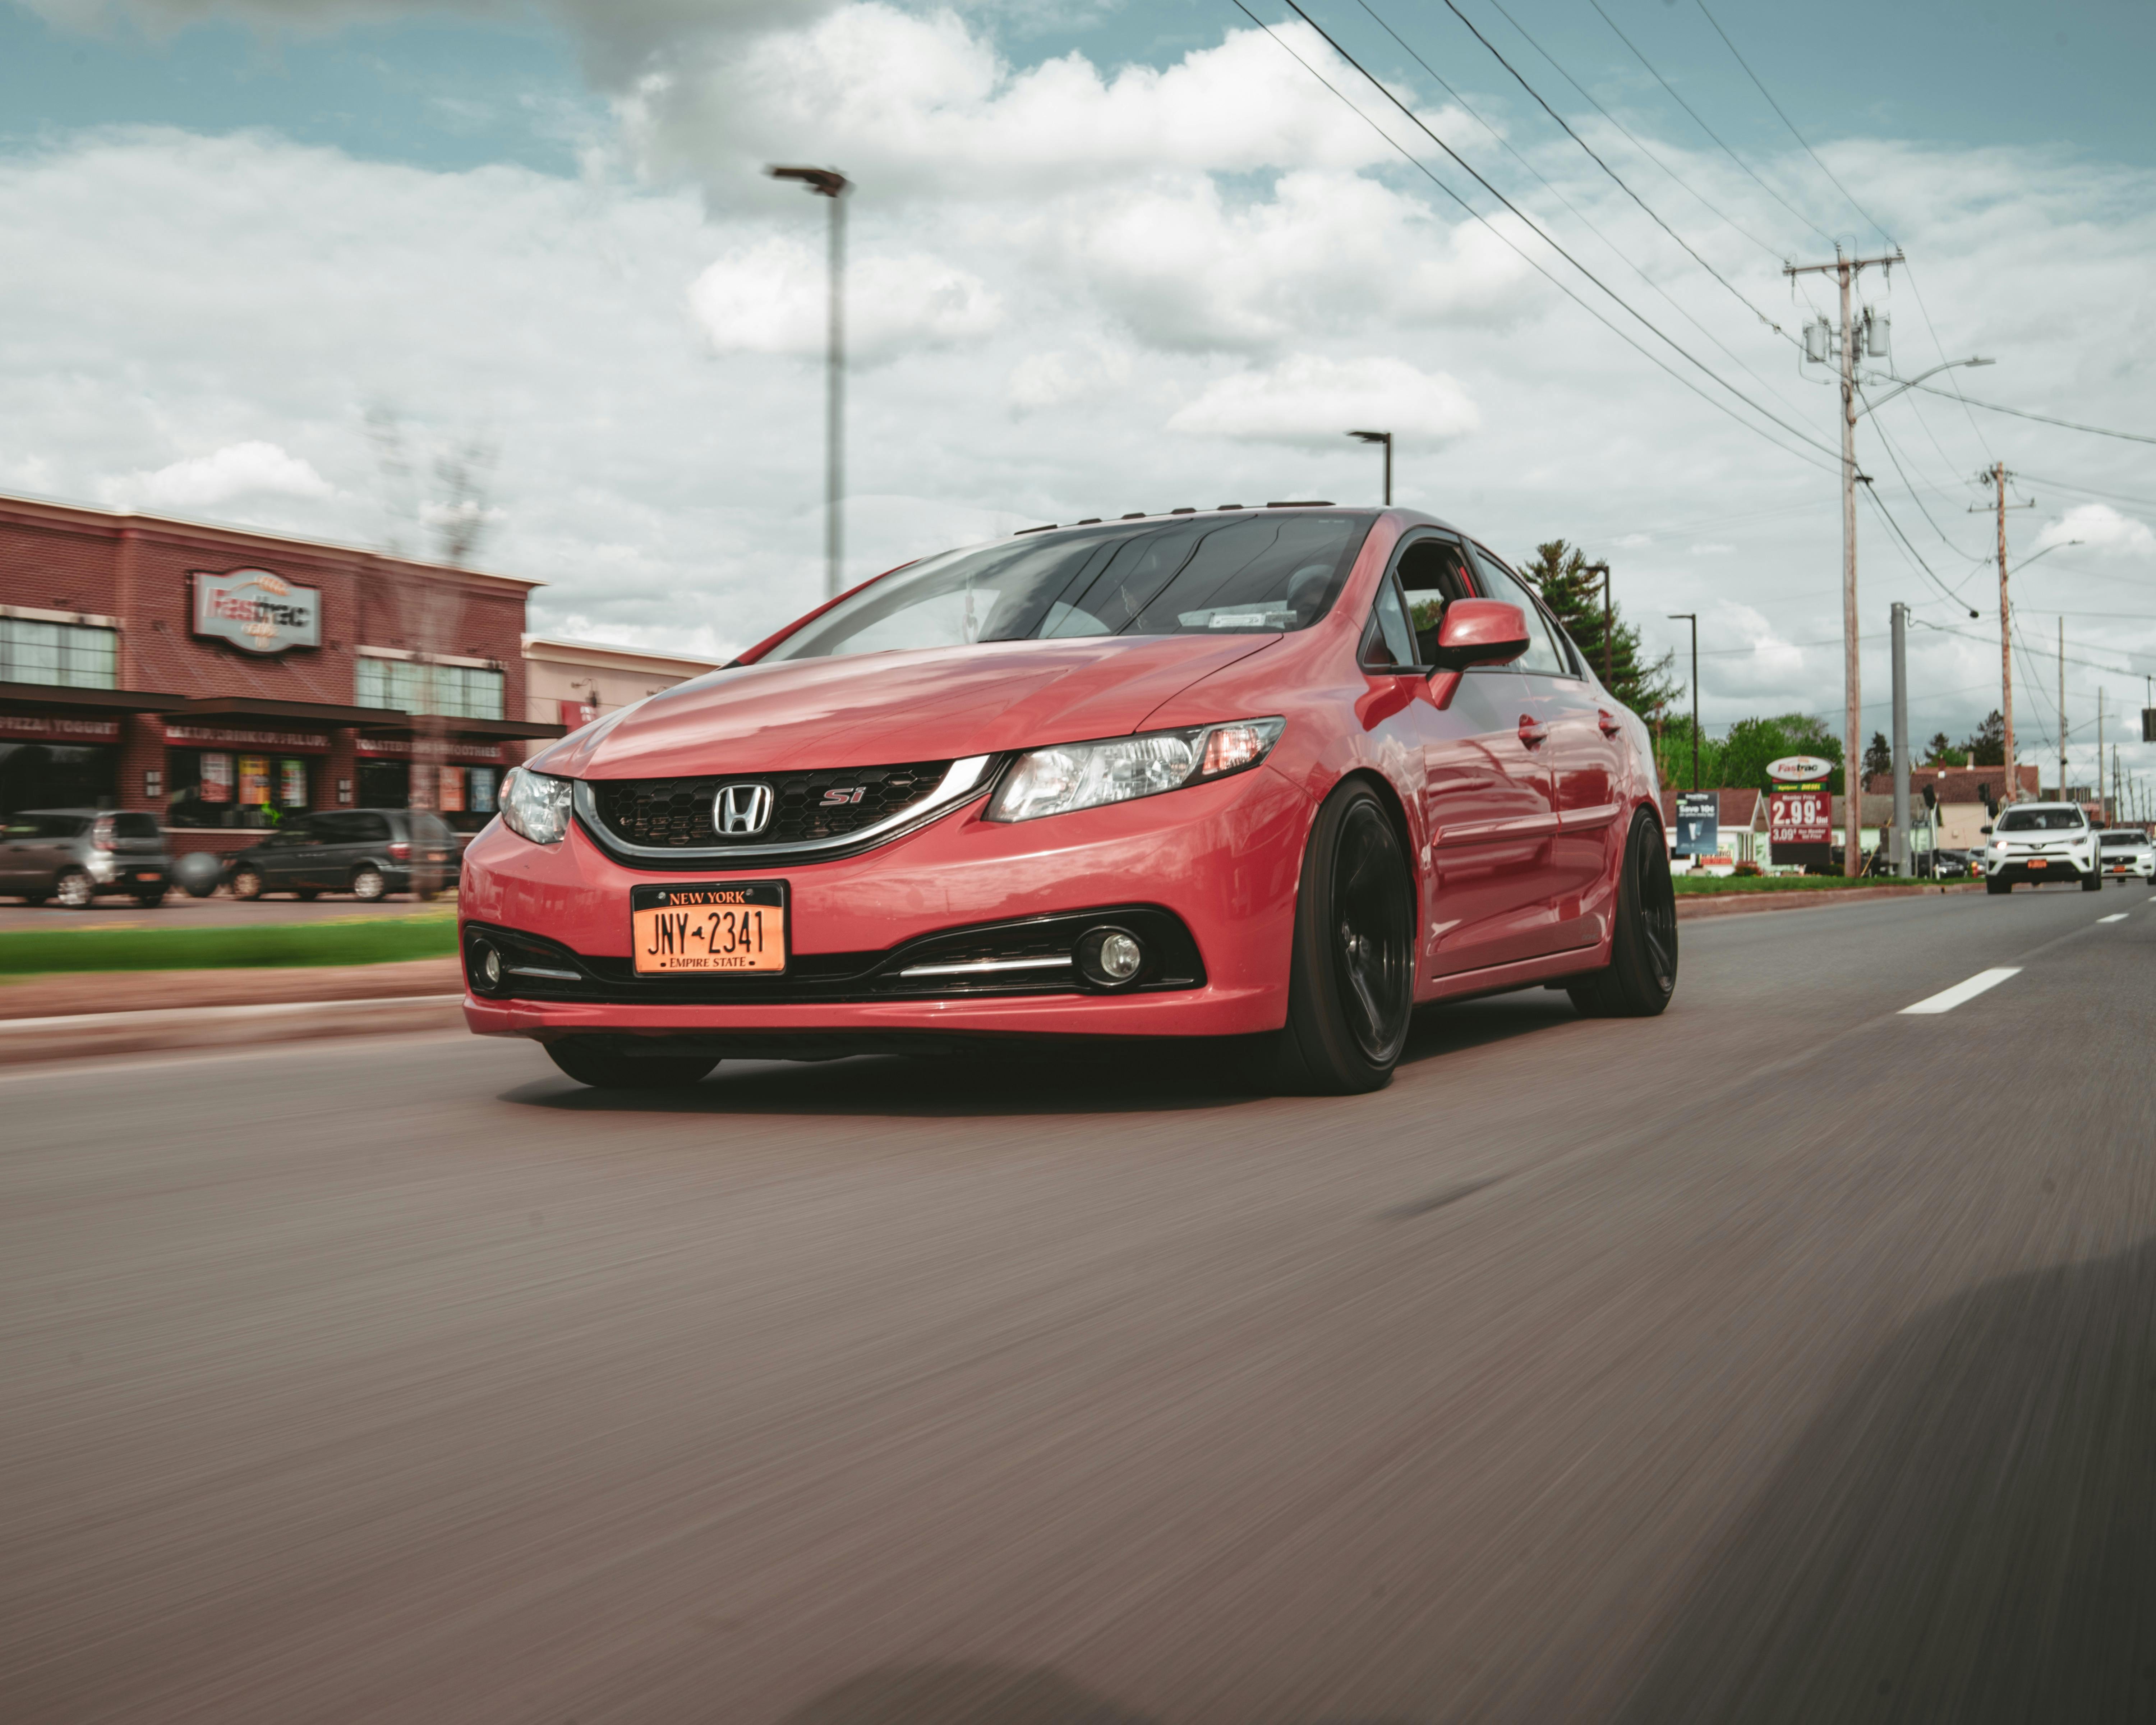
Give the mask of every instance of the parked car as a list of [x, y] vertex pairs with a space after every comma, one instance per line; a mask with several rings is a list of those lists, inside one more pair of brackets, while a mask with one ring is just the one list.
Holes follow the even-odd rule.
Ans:
[[2102, 883], [2097, 832], [2080, 805], [2071, 803], [2033, 802], [2012, 805], [2000, 812], [1994, 824], [1980, 829], [1992, 838], [1984, 854], [1989, 893], [2008, 894], [2015, 884], [2039, 885], [2061, 881], [2077, 883], [2083, 891], [2101, 891]]
[[[1970, 851], [1954, 848], [1940, 848], [1932, 852], [1932, 874], [1938, 878], [1959, 878], [1974, 873]], [[1974, 854], [1980, 860], [1981, 852]]]
[[8, 817], [0, 831], [0, 893], [20, 896], [36, 906], [52, 899], [66, 909], [86, 909], [100, 896], [127, 894], [146, 908], [162, 905], [169, 889], [170, 860], [156, 815], [144, 812], [74, 809], [22, 811]]
[[2156, 880], [2156, 847], [2144, 831], [2136, 829], [2106, 830], [2100, 834], [2103, 871], [2106, 876], [2123, 881], [2136, 878], [2144, 880]]
[[226, 870], [226, 884], [235, 897], [249, 901], [270, 893], [290, 891], [305, 901], [326, 892], [347, 892], [364, 901], [377, 901], [391, 893], [408, 891], [422, 900], [431, 899], [454, 881], [459, 859], [454, 837], [435, 814], [398, 809], [360, 809], [324, 811], [288, 818], [264, 840], [235, 855]]
[[[1678, 933], [1649, 733], [1598, 681], [1526, 583], [1466, 535], [1418, 511], [1295, 505], [1089, 521], [927, 558], [870, 581], [711, 673], [606, 715], [511, 774], [501, 815], [466, 851], [459, 909], [470, 1025], [481, 1034], [532, 1037], [578, 1081], [634, 1090], [697, 1082], [722, 1056], [818, 1058], [849, 1051], [1006, 1045], [1010, 1036], [1240, 1038], [1241, 1070], [1276, 1088], [1349, 1093], [1388, 1082], [1419, 1003], [1555, 984], [1589, 1014], [1659, 1014], [1676, 987]], [[1185, 1040], [1194, 1058], [1224, 1060], [1234, 1045]]]

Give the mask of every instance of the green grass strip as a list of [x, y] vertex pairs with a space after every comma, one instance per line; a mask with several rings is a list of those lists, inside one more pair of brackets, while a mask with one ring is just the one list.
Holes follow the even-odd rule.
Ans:
[[1934, 886], [1943, 883], [1904, 877], [1871, 877], [1852, 879], [1836, 876], [1691, 876], [1679, 875], [1673, 877], [1673, 886], [1679, 895], [1709, 895], [1732, 893], [1830, 891], [1886, 886]]
[[359, 965], [450, 956], [457, 952], [455, 916], [439, 912], [400, 917], [352, 917], [317, 922], [208, 927], [95, 927], [0, 932], [0, 976], [81, 972]]

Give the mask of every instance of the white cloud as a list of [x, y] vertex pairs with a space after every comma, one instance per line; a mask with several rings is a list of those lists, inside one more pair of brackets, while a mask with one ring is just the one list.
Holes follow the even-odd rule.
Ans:
[[98, 487], [104, 500], [117, 506], [182, 511], [217, 509], [236, 500], [270, 496], [312, 501], [330, 499], [335, 491], [310, 463], [267, 441], [251, 440], [223, 447], [209, 455], [182, 459], [155, 470], [106, 480]]
[[[688, 290], [691, 311], [715, 353], [822, 354], [826, 350], [828, 309], [827, 264], [824, 253], [792, 239], [769, 238], [732, 253], [706, 267]], [[984, 336], [1001, 321], [1002, 304], [978, 276], [930, 256], [916, 254], [901, 256], [871, 255], [851, 261], [845, 295], [847, 352], [850, 358], [865, 362], [886, 357], [903, 347], [940, 347]]]
[[1620, 549], [1640, 549], [1652, 545], [1654, 542], [1650, 535], [1644, 532], [1632, 532], [1619, 536], [1611, 542], [1614, 547]]
[[1404, 361], [1381, 357], [1337, 361], [1319, 355], [1297, 354], [1263, 372], [1238, 372], [1219, 380], [1169, 418], [1167, 429], [1188, 434], [1333, 449], [1353, 426], [1393, 430], [1398, 437], [1438, 445], [1474, 430], [1481, 423], [1475, 405], [1455, 380], [1445, 373], [1424, 373]]
[[2070, 508], [2057, 520], [2047, 524], [2038, 536], [2033, 551], [2077, 542], [2091, 553], [2146, 558], [2156, 556], [2156, 535], [2146, 523], [2127, 516], [2107, 504], [2092, 502]]

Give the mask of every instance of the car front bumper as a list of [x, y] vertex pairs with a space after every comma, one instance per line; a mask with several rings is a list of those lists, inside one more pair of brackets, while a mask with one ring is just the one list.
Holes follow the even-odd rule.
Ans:
[[736, 978], [721, 1001], [487, 999], [467, 986], [465, 1015], [475, 1033], [547, 1039], [597, 1033], [744, 1038], [744, 1045], [827, 1033], [892, 1036], [1229, 1035], [1276, 1029], [1285, 1021], [1294, 901], [1311, 808], [1306, 793], [1268, 767], [1217, 782], [1102, 809], [1009, 824], [983, 821], [979, 801], [875, 850], [841, 860], [761, 870], [632, 870], [609, 859], [578, 824], [559, 845], [538, 846], [495, 825], [465, 851], [458, 907], [464, 932], [495, 928], [536, 936], [620, 976], [630, 959], [629, 888], [649, 884], [783, 880], [788, 886], [791, 978], [775, 980], [771, 996], [797, 995], [816, 957], [875, 954], [954, 931], [1119, 905], [1156, 906], [1179, 921], [1198, 947], [1204, 979], [1199, 986], [1154, 992], [993, 993], [978, 988], [925, 999], [749, 999]]
[[2030, 866], [2035, 860], [2015, 856], [1985, 859], [1984, 871], [1988, 877], [2019, 884], [2042, 884], [2047, 880], [2072, 880], [2077, 882], [2094, 871], [2089, 864], [2068, 855], [2056, 855], [2042, 860], [2041, 866]]

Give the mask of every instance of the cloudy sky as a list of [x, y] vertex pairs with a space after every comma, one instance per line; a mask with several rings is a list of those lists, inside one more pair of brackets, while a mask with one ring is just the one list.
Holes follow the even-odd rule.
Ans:
[[[1840, 536], [1832, 396], [1796, 339], [1832, 291], [1781, 264], [1902, 246], [1910, 264], [1860, 283], [1892, 333], [1881, 375], [1979, 355], [1996, 363], [1932, 380], [2025, 411], [2156, 436], [2156, 138], [2140, 76], [2156, 59], [2156, 13], [2143, 4], [1767, 6], [1738, 1], [1572, 0], [1304, 0], [1311, 15], [1385, 84], [1381, 94], [1281, 4], [1229, 0], [979, 0], [952, 7], [846, 0], [0, 0], [0, 490], [369, 542], [427, 545], [444, 501], [434, 464], [462, 449], [488, 450], [486, 566], [544, 580], [535, 623], [593, 638], [722, 654], [813, 603], [821, 588], [823, 203], [762, 176], [778, 160], [830, 164], [851, 175], [850, 572], [1047, 521], [1286, 496], [1374, 501], [1379, 469], [1347, 429], [1395, 430], [1398, 492], [1518, 554], [1562, 536], [1610, 559], [1621, 603], [1665, 645], [1699, 612], [1704, 716], [1840, 706]], [[1999, 459], [2017, 474], [2014, 559], [2057, 547], [2016, 580], [2021, 758], [2056, 761], [2059, 630], [2076, 777], [2092, 762], [2097, 688], [2128, 714], [2156, 660], [2156, 445], [2086, 434], [1916, 393], [1881, 405], [1858, 443], [1882, 511], [1860, 516], [1867, 726], [1887, 722], [1888, 605], [1912, 604], [1912, 728], [1962, 734], [1999, 700], [1996, 578], [1976, 470]]]

